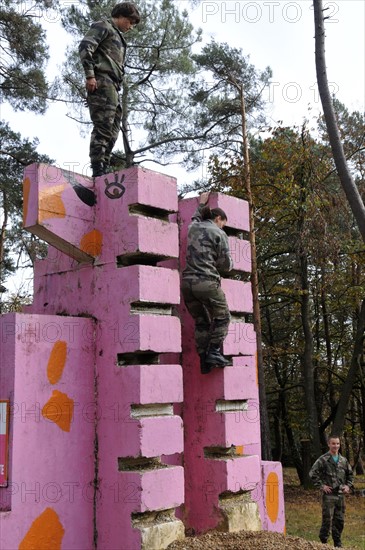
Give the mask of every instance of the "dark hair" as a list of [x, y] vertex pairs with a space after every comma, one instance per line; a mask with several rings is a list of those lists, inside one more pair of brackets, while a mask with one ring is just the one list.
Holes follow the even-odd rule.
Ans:
[[328, 436], [327, 441], [328, 442], [332, 439], [339, 439], [341, 443], [341, 436], [337, 434], [333, 433]]
[[220, 208], [216, 208], [210, 209], [210, 206], [206, 206], [202, 209], [201, 213], [203, 221], [204, 220], [210, 219], [214, 220], [216, 217], [220, 216], [223, 221], [227, 221], [227, 216], [224, 211]]
[[111, 16], [117, 18], [121, 16], [125, 17], [132, 21], [134, 24], [138, 24], [140, 21], [140, 16], [139, 12], [137, 8], [133, 3], [129, 2], [123, 2], [115, 5], [112, 10]]

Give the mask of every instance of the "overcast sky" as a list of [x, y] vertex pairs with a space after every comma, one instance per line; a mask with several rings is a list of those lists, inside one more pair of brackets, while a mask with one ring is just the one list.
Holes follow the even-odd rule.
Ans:
[[[189, 9], [194, 26], [203, 28], [203, 41], [209, 41], [211, 37], [243, 50], [244, 55], [250, 55], [251, 62], [258, 70], [270, 66], [273, 72], [272, 84], [265, 94], [268, 104], [268, 113], [274, 123], [279, 120], [288, 125], [301, 124], [303, 119], [319, 112], [320, 105], [316, 83], [314, 52], [314, 29], [312, 0], [289, 1], [285, 0], [228, 1], [204, 0], [193, 11], [187, 1], [181, 0], [178, 4]], [[332, 89], [336, 95], [349, 109], [364, 112], [365, 96], [365, 2], [361, 0], [345, 0], [323, 1], [330, 19], [326, 22], [326, 56], [328, 76]], [[88, 139], [80, 136], [77, 124], [66, 117], [65, 105], [53, 104], [44, 116], [27, 113], [13, 113], [7, 105], [1, 107], [1, 118], [9, 121], [13, 129], [30, 138], [36, 137], [40, 139], [39, 152], [47, 154], [62, 168], [73, 165], [76, 170], [84, 173], [89, 162], [88, 153]], [[68, 37], [60, 27], [57, 14], [50, 9], [42, 13], [46, 27], [51, 57], [49, 64], [50, 79], [57, 74]], [[175, 168], [161, 168], [154, 164], [154, 169], [177, 175], [180, 183], [185, 173]], [[116, 145], [123, 148], [120, 140]]]
[[[313, 105], [318, 102], [316, 86], [314, 51], [314, 29], [312, 0], [293, 1], [267, 0], [258, 1], [224, 2], [203, 2], [198, 14], [194, 13], [194, 20], [201, 25], [205, 33], [212, 33], [219, 41], [227, 41], [230, 45], [241, 47], [244, 52], [249, 54], [255, 66], [263, 68], [268, 64], [273, 70], [273, 83], [270, 96], [275, 106], [275, 114], [284, 116], [290, 122], [297, 122], [300, 115], [306, 112], [308, 102]], [[323, 1], [330, 19], [326, 23], [326, 57], [329, 80], [339, 98], [343, 97], [349, 108], [364, 109], [365, 41], [364, 37], [365, 21], [365, 3], [361, 0]]]

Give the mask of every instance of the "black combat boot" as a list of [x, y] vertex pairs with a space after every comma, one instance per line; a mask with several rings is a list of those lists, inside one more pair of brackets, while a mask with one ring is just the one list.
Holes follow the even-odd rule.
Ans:
[[211, 366], [207, 365], [206, 362], [206, 352], [199, 354], [200, 360], [200, 366], [201, 374], [207, 374], [211, 372]]
[[101, 176], [105, 173], [104, 170], [103, 162], [102, 161], [98, 161], [91, 164], [92, 170], [92, 176], [93, 178]]
[[334, 547], [342, 547], [342, 545], [341, 540], [338, 540], [334, 541]]
[[213, 366], [220, 367], [224, 367], [233, 364], [228, 360], [221, 354], [220, 349], [220, 344], [212, 344], [214, 343], [210, 344], [208, 352], [205, 360], [206, 364], [211, 366], [211, 369]]

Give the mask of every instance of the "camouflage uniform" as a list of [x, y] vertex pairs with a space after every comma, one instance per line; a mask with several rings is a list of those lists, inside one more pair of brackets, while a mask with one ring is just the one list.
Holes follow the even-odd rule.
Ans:
[[353, 473], [350, 465], [346, 458], [339, 454], [338, 464], [334, 461], [330, 451], [319, 457], [312, 467], [309, 474], [315, 486], [321, 489], [325, 484], [333, 489], [331, 494], [322, 493], [322, 524], [320, 530], [319, 537], [322, 542], [327, 542], [332, 522], [332, 535], [335, 546], [341, 546], [341, 536], [344, 526], [345, 502], [342, 487], [345, 485], [352, 487], [353, 483]]
[[195, 337], [198, 354], [203, 354], [207, 349], [209, 344], [221, 344], [227, 334], [230, 320], [230, 314], [225, 295], [220, 286], [221, 274], [228, 272], [232, 269], [233, 265], [229, 250], [228, 240], [225, 232], [216, 225], [213, 220], [202, 220], [201, 211], [204, 205], [200, 205], [192, 218], [193, 222], [189, 227], [187, 248], [186, 265], [182, 277], [182, 292], [185, 304], [189, 312], [195, 320]]
[[85, 73], [86, 78], [95, 77], [99, 87], [93, 92], [88, 92], [87, 100], [93, 127], [90, 144], [90, 158], [92, 164], [103, 163], [109, 163], [111, 152], [118, 137], [120, 129], [122, 114], [122, 109], [119, 98], [119, 92], [124, 73], [124, 66], [126, 51], [126, 43], [121, 32], [114, 24], [112, 18], [93, 23], [81, 42], [79, 46], [79, 54]]

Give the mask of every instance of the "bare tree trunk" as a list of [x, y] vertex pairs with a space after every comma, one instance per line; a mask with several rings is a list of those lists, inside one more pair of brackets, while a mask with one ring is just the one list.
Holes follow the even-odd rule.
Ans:
[[360, 439], [358, 431], [355, 426], [359, 424], [359, 402], [356, 398], [352, 398], [352, 412], [351, 416], [352, 426], [352, 442], [353, 464], [353, 468], [357, 475], [364, 475], [364, 469], [361, 458], [362, 450], [362, 440]]
[[332, 366], [332, 360], [333, 362], [332, 354], [331, 339], [329, 321], [329, 316], [327, 308], [327, 303], [325, 291], [326, 286], [325, 275], [325, 270], [321, 267], [321, 297], [320, 295], [321, 303], [322, 313], [324, 332], [324, 337], [326, 345], [327, 365], [327, 385], [331, 410], [333, 410], [336, 406], [336, 401], [333, 383]]
[[363, 357], [363, 347], [365, 327], [365, 298], [362, 303], [357, 326], [354, 345], [350, 368], [347, 375], [344, 383], [341, 389], [341, 395], [339, 400], [333, 425], [333, 432], [336, 433], [341, 434], [343, 430], [345, 421], [345, 417], [354, 383]]
[[316, 68], [318, 87], [322, 105], [330, 143], [334, 160], [338, 175], [363, 239], [365, 242], [365, 208], [362, 199], [348, 167], [341, 140], [328, 83], [325, 58], [325, 37], [323, 5], [322, 0], [313, 0], [315, 25], [315, 52]]
[[135, 153], [131, 148], [128, 129], [128, 90], [126, 86], [123, 87], [122, 102], [122, 113], [121, 128], [123, 140], [126, 168], [130, 167], [133, 165]]
[[286, 396], [284, 392], [280, 392], [280, 396], [282, 408], [282, 416], [286, 434], [291, 454], [292, 459], [298, 475], [301, 485], [305, 484], [304, 483], [304, 475], [303, 464], [301, 456], [297, 446], [296, 441], [289, 417], [286, 404]]
[[[316, 387], [315, 382], [313, 358], [314, 346], [312, 326], [309, 280], [308, 273], [308, 255], [305, 244], [306, 205], [308, 192], [307, 187], [311, 177], [304, 162], [302, 163], [297, 177], [300, 188], [299, 201], [298, 199], [299, 212], [297, 224], [298, 240], [297, 253], [299, 268], [300, 290], [301, 318], [304, 340], [304, 347], [301, 359], [301, 363], [303, 375], [304, 391], [304, 400], [307, 414], [308, 430], [308, 435], [311, 442], [312, 458], [318, 457], [321, 453], [321, 449], [319, 431], [319, 422], [315, 392]], [[305, 484], [309, 472], [303, 472], [303, 480]], [[303, 147], [305, 144], [305, 134], [303, 125], [302, 135]]]
[[[305, 244], [305, 224], [308, 177], [304, 164], [302, 165], [300, 172], [297, 177], [300, 185], [299, 205], [300, 211], [297, 224], [298, 238], [298, 252], [297, 252], [299, 268], [300, 288], [301, 319], [304, 339], [304, 349], [301, 359], [304, 387], [304, 399], [307, 413], [309, 437], [311, 441], [313, 458], [318, 457], [321, 453], [321, 449], [319, 433], [319, 423], [315, 395], [315, 384], [313, 358], [314, 345], [313, 338], [311, 316], [310, 289], [308, 275], [308, 256]], [[304, 480], [306, 477], [306, 473], [304, 473]]]
[[[285, 383], [283, 379], [282, 372], [286, 370], [284, 365], [280, 368], [277, 358], [270, 356], [268, 358], [268, 370], [275, 373], [276, 378], [279, 389], [277, 393], [278, 396], [275, 408], [273, 424], [275, 443], [272, 453], [272, 460], [278, 461], [282, 460], [284, 434], [282, 430], [283, 421], [282, 412], [284, 410], [282, 404], [283, 400], [285, 405]], [[265, 312], [267, 328], [267, 340], [270, 348], [274, 348], [274, 340], [272, 323], [269, 308], [265, 308]], [[262, 277], [261, 281], [264, 299], [267, 298], [266, 286], [264, 277]]]
[[360, 391], [361, 399], [359, 407], [360, 407], [359, 415], [360, 419], [360, 434], [361, 432], [363, 438], [362, 442], [363, 444], [363, 448], [365, 448], [365, 379], [364, 375], [363, 364], [361, 364], [360, 366], [359, 364], [360, 376]]
[[259, 389], [260, 411], [260, 422], [262, 449], [262, 460], [271, 460], [272, 456], [271, 450], [270, 433], [265, 387], [262, 342], [262, 335], [260, 311], [259, 298], [259, 287], [256, 246], [253, 207], [253, 201], [251, 187], [249, 150], [247, 136], [245, 103], [243, 90], [243, 86], [241, 83], [238, 87], [240, 96], [242, 127], [243, 146], [244, 168], [244, 178], [249, 205], [250, 241], [252, 256], [252, 267], [251, 278], [253, 298], [253, 317], [257, 343], [257, 360]]
[[281, 462], [282, 459], [283, 445], [282, 446], [283, 439], [281, 427], [281, 406], [280, 399], [278, 398], [274, 414], [273, 424], [274, 438], [274, 447], [272, 452], [272, 456], [273, 460]]
[[299, 258], [300, 264], [301, 292], [301, 316], [304, 338], [304, 349], [302, 357], [302, 364], [304, 384], [304, 395], [308, 419], [309, 434], [311, 439], [313, 456], [319, 456], [321, 452], [318, 417], [315, 399], [315, 389], [313, 363], [312, 359], [313, 355], [313, 338], [310, 319], [310, 303], [308, 277], [308, 272], [307, 259], [305, 254], [301, 249]]
[[312, 464], [311, 441], [310, 439], [302, 439], [300, 443], [301, 443], [301, 453], [303, 468], [303, 476], [302, 485], [307, 489], [313, 486], [313, 485], [309, 476], [310, 469]]
[[[2, 225], [0, 231], [0, 287], [3, 279], [3, 267], [4, 263], [5, 245], [6, 229], [8, 221], [7, 196], [4, 190], [3, 193], [3, 220]], [[0, 300], [0, 314], [2, 311], [2, 304]], [[1, 291], [0, 296], [1, 298]]]

